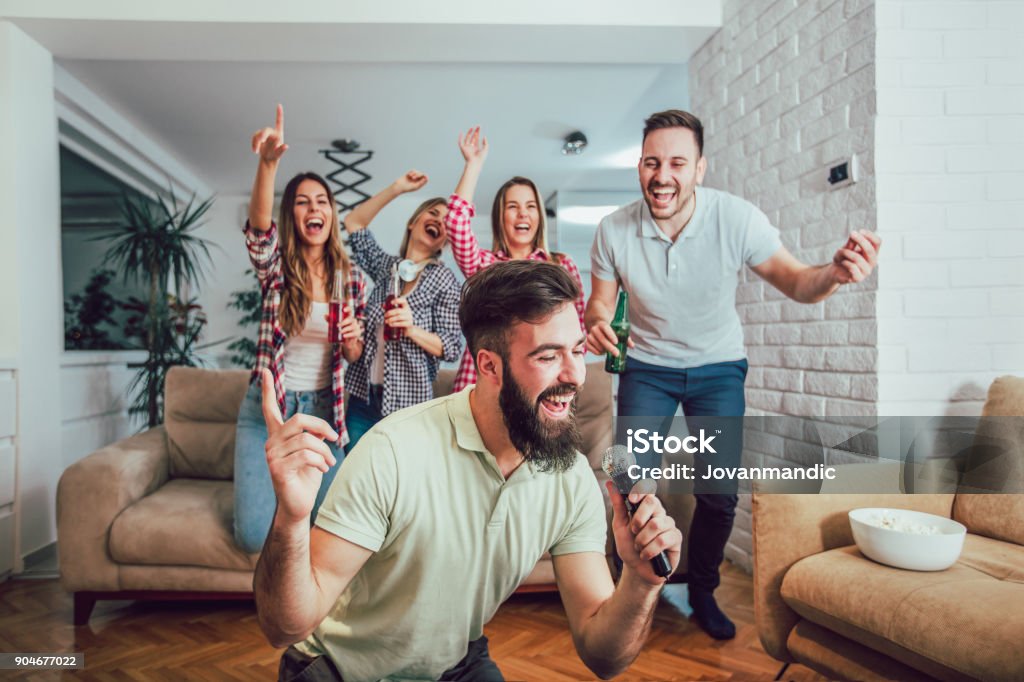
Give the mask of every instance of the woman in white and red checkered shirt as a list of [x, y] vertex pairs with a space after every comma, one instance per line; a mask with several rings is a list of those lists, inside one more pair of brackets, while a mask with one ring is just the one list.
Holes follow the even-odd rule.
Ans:
[[[459, 147], [465, 160], [464, 170], [454, 193], [449, 197], [447, 214], [445, 220], [455, 261], [467, 278], [495, 262], [522, 259], [553, 262], [565, 268], [579, 284], [581, 293], [575, 304], [581, 327], [585, 331], [583, 320], [584, 310], [583, 288], [578, 268], [568, 255], [547, 251], [545, 210], [537, 186], [528, 178], [516, 176], [504, 183], [495, 196], [491, 211], [492, 233], [492, 249], [482, 249], [469, 225], [476, 212], [471, 200], [488, 151], [488, 145], [478, 126], [459, 136]], [[453, 393], [476, 381], [476, 368], [468, 347], [462, 357], [453, 387]]]
[[[366, 304], [365, 276], [350, 262], [341, 244], [338, 215], [332, 192], [323, 178], [313, 173], [300, 173], [291, 179], [283, 192], [278, 225], [272, 219], [275, 177], [280, 158], [288, 148], [284, 141], [282, 106], [278, 105], [275, 127], [263, 128], [252, 136], [252, 148], [259, 158], [244, 234], [249, 256], [262, 290], [262, 314], [258, 332], [256, 361], [248, 391], [240, 409], [237, 425], [234, 470], [234, 530], [237, 544], [246, 552], [259, 552], [270, 527], [276, 504], [264, 448], [268, 434], [261, 407], [262, 369], [269, 369], [284, 418], [300, 413], [323, 419], [337, 433], [305, 434], [311, 451], [320, 452], [324, 464], [320, 481], [308, 481], [319, 486], [311, 521], [342, 461], [347, 439], [344, 410], [344, 364], [355, 362], [363, 353], [362, 319]], [[329, 302], [337, 293], [346, 303], [344, 316], [338, 324], [341, 343], [330, 343]]]

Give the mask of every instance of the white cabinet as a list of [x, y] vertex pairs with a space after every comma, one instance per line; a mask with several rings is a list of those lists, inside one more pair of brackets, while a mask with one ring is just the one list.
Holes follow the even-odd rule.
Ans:
[[17, 442], [16, 438], [17, 422], [17, 393], [16, 374], [12, 363], [0, 361], [0, 581], [5, 578], [15, 569], [16, 545], [16, 500]]

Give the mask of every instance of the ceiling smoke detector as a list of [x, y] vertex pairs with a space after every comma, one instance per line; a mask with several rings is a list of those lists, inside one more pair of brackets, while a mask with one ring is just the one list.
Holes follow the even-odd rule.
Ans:
[[582, 153], [588, 143], [587, 137], [580, 131], [575, 131], [565, 136], [562, 148], [562, 155], [578, 155]]

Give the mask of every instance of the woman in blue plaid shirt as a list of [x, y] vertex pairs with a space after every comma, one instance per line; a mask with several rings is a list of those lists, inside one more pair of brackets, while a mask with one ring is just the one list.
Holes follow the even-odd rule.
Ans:
[[[312, 519], [343, 460], [347, 439], [344, 410], [344, 364], [354, 362], [364, 353], [361, 322], [366, 302], [365, 279], [361, 271], [350, 263], [342, 247], [338, 216], [333, 195], [324, 179], [313, 173], [301, 173], [290, 180], [283, 193], [278, 225], [272, 221], [274, 184], [278, 162], [286, 150], [283, 129], [283, 109], [278, 105], [276, 126], [258, 131], [252, 138], [252, 150], [260, 156], [245, 228], [246, 246], [261, 286], [262, 314], [258, 335], [256, 364], [248, 391], [240, 410], [236, 431], [234, 508], [236, 543], [247, 552], [259, 552], [269, 530], [276, 502], [263, 448], [268, 437], [261, 407], [261, 371], [268, 368], [273, 378], [280, 409], [287, 418], [299, 412], [326, 420], [337, 432], [333, 443], [310, 438], [308, 447], [322, 450], [331, 467], [323, 471]], [[341, 343], [330, 343], [328, 302], [338, 295], [346, 302], [345, 314], [338, 324]]]
[[[428, 199], [417, 208], [408, 222], [398, 256], [386, 254], [366, 228], [384, 206], [401, 194], [418, 190], [427, 183], [427, 176], [413, 169], [383, 190], [351, 211], [344, 222], [355, 262], [373, 279], [374, 287], [367, 309], [364, 354], [349, 369], [350, 398], [347, 415], [351, 449], [375, 423], [392, 412], [433, 398], [432, 384], [441, 361], [455, 362], [459, 357], [464, 343], [458, 318], [460, 286], [453, 272], [438, 261], [447, 238], [444, 222], [447, 201], [443, 198]], [[401, 337], [386, 341], [385, 326], [397, 329]], [[394, 307], [385, 311], [384, 306], [388, 294], [395, 294]]]

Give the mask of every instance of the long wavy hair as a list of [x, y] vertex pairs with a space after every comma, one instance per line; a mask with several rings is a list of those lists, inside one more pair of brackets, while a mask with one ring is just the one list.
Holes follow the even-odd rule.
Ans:
[[325, 179], [312, 171], [298, 174], [291, 179], [285, 188], [281, 203], [278, 224], [284, 286], [281, 296], [280, 323], [288, 337], [300, 334], [311, 312], [312, 304], [312, 280], [309, 268], [302, 256], [299, 229], [294, 220], [294, 208], [298, 186], [305, 180], [313, 180], [323, 187], [329, 198], [331, 213], [328, 228], [329, 239], [324, 246], [325, 286], [329, 300], [334, 294], [334, 272], [339, 269], [343, 270], [345, 282], [349, 281], [351, 270], [350, 262], [341, 242], [338, 214], [334, 197]]
[[[447, 206], [447, 200], [442, 197], [437, 197], [428, 199], [420, 204], [407, 222], [407, 227], [401, 243], [399, 253], [401, 258], [406, 258], [411, 232], [410, 228], [423, 213], [436, 206]], [[443, 249], [440, 249], [433, 254], [436, 258], [441, 255]]]
[[495, 196], [492, 206], [491, 216], [492, 228], [492, 250], [510, 253], [503, 229], [504, 205], [507, 192], [514, 186], [525, 186], [531, 188], [538, 206], [539, 216], [538, 227], [532, 245], [533, 250], [541, 249], [547, 256], [548, 260], [561, 261], [560, 254], [553, 254], [549, 252], [546, 240], [546, 210], [538, 188], [532, 180], [521, 176], [514, 176], [501, 186]]

